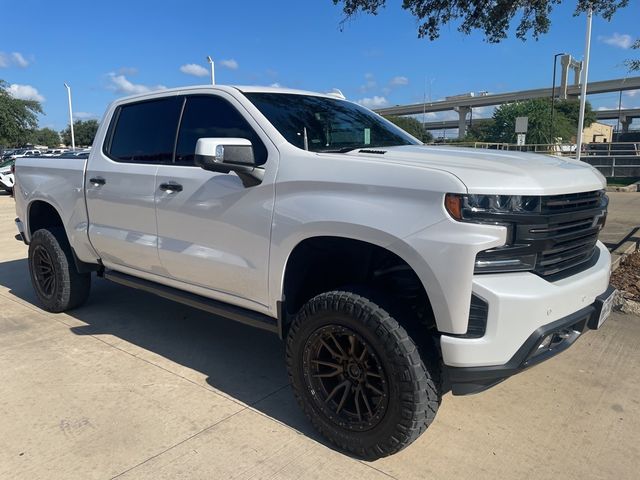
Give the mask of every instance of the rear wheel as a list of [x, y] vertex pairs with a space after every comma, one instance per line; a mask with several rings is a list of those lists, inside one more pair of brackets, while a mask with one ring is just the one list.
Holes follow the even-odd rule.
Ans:
[[91, 277], [90, 273], [79, 273], [75, 267], [71, 249], [63, 229], [59, 228], [37, 230], [33, 235], [29, 247], [29, 269], [32, 283], [37, 296], [45, 310], [56, 313], [72, 309], [79, 306], [85, 302], [90, 292]]
[[309, 301], [295, 318], [287, 337], [287, 357], [290, 379], [299, 403], [316, 428], [334, 444], [361, 457], [372, 459], [393, 454], [413, 442], [433, 421], [438, 407], [439, 395], [436, 385], [434, 367], [425, 365], [414, 343], [405, 330], [387, 311], [369, 299], [349, 291], [335, 291], [319, 295]]

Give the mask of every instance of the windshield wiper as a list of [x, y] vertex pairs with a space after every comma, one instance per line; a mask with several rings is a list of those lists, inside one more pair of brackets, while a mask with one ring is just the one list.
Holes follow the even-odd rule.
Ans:
[[351, 151], [359, 149], [364, 148], [363, 146], [352, 146], [350, 147], [345, 147], [338, 149], [317, 150], [319, 151], [317, 152], [324, 153], [347, 153]]

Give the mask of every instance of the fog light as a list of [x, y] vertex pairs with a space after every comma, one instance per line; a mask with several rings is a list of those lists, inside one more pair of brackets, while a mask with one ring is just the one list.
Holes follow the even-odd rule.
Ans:
[[537, 351], [545, 350], [549, 348], [552, 342], [552, 340], [554, 336], [554, 334], [550, 334], [546, 336], [538, 346]]

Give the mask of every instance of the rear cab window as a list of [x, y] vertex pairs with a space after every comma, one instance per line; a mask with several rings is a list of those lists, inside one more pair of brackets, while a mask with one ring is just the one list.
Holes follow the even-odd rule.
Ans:
[[183, 101], [183, 97], [172, 96], [158, 99], [122, 105], [115, 112], [107, 145], [105, 145], [105, 154], [114, 161], [137, 163], [171, 163], [173, 159], [174, 142]]

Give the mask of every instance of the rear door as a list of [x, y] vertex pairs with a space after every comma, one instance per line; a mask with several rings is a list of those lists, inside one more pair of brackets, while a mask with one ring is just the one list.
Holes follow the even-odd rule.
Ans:
[[137, 270], [162, 274], [157, 248], [157, 236], [154, 199], [156, 186], [155, 181], [156, 173], [159, 166], [172, 161], [177, 126], [182, 105], [182, 97], [171, 96], [121, 105], [114, 112], [104, 146], [95, 146], [88, 163], [86, 177], [86, 197], [89, 221], [89, 235], [91, 242], [107, 267], [116, 268], [120, 266], [129, 267]]
[[[267, 277], [271, 220], [274, 198], [273, 180], [277, 161], [277, 151], [255, 122], [232, 96], [221, 92], [220, 94], [190, 95], [186, 99], [176, 144], [175, 164], [161, 165], [158, 169], [156, 185], [156, 208], [160, 261], [173, 278], [194, 286], [193, 291], [234, 303], [248, 305], [243, 299], [267, 305]], [[235, 137], [250, 139], [257, 162], [266, 166], [265, 178], [260, 185], [246, 186], [235, 173], [227, 174], [203, 170], [194, 164], [195, 147], [198, 138]], [[179, 185], [180, 191], [166, 187], [173, 184]]]

